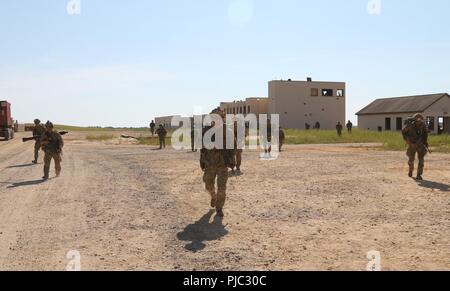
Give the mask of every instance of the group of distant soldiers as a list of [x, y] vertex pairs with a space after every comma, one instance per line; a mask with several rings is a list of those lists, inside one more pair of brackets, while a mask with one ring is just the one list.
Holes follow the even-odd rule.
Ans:
[[[336, 126], [336, 131], [339, 137], [341, 137], [344, 128], [340, 121], [338, 122]], [[353, 127], [353, 123], [349, 120], [346, 125], [348, 133], [352, 133]], [[320, 130], [321, 126], [320, 122], [316, 122], [313, 129], [318, 130]], [[311, 125], [309, 123], [305, 123], [305, 128], [306, 130], [310, 130], [311, 129]]]
[[166, 147], [166, 142], [165, 142], [167, 135], [167, 131], [163, 125], [161, 123], [158, 128], [156, 131], [155, 131], [156, 125], [154, 121], [152, 120], [150, 124], [150, 130], [153, 138], [155, 132], [158, 137], [159, 139], [159, 149], [167, 148]]
[[39, 155], [39, 151], [42, 149], [44, 152], [44, 174], [43, 179], [48, 180], [50, 171], [51, 161], [54, 160], [55, 165], [56, 177], [60, 176], [62, 168], [61, 169], [62, 155], [62, 150], [64, 146], [64, 142], [60, 133], [54, 130], [54, 126], [52, 122], [48, 121], [44, 126], [39, 119], [35, 119], [34, 122], [35, 126], [33, 130], [33, 137], [35, 138], [34, 155], [34, 160], [31, 162], [34, 164], [38, 164]]

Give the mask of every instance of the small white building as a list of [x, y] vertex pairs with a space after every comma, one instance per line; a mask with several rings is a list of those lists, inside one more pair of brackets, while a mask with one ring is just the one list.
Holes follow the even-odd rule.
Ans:
[[377, 99], [357, 113], [358, 119], [358, 128], [363, 129], [377, 131], [399, 131], [403, 129], [405, 120], [417, 113], [422, 114], [426, 120], [428, 128], [431, 133], [439, 134], [446, 133], [450, 134], [450, 95], [446, 93], [425, 95], [402, 97]]

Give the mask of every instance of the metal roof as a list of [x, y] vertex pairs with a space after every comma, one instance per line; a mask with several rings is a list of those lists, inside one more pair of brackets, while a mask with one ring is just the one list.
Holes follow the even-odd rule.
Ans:
[[433, 104], [445, 96], [450, 96], [446, 93], [423, 95], [402, 97], [377, 99], [367, 106], [355, 114], [358, 115], [369, 115], [374, 114], [397, 113], [422, 113]]

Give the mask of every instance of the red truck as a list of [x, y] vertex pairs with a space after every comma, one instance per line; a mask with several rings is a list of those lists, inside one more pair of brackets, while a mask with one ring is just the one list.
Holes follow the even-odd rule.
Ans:
[[4, 137], [7, 141], [14, 138], [14, 124], [13, 120], [11, 116], [11, 104], [6, 101], [0, 101], [0, 137]]

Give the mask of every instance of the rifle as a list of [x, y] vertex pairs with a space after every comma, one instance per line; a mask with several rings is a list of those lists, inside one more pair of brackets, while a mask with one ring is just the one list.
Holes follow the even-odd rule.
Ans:
[[[36, 140], [42, 137], [39, 135], [37, 136], [29, 137], [21, 139], [24, 141], [22, 142], [27, 142], [32, 140]], [[59, 134], [63, 136], [64, 135], [68, 134], [70, 132], [66, 131], [60, 131]]]
[[423, 142], [418, 142], [417, 145], [422, 146], [424, 147], [429, 154], [432, 154], [432, 152], [427, 144]]
[[429, 154], [432, 154], [432, 152], [428, 146], [424, 144], [425, 149], [426, 149]]

